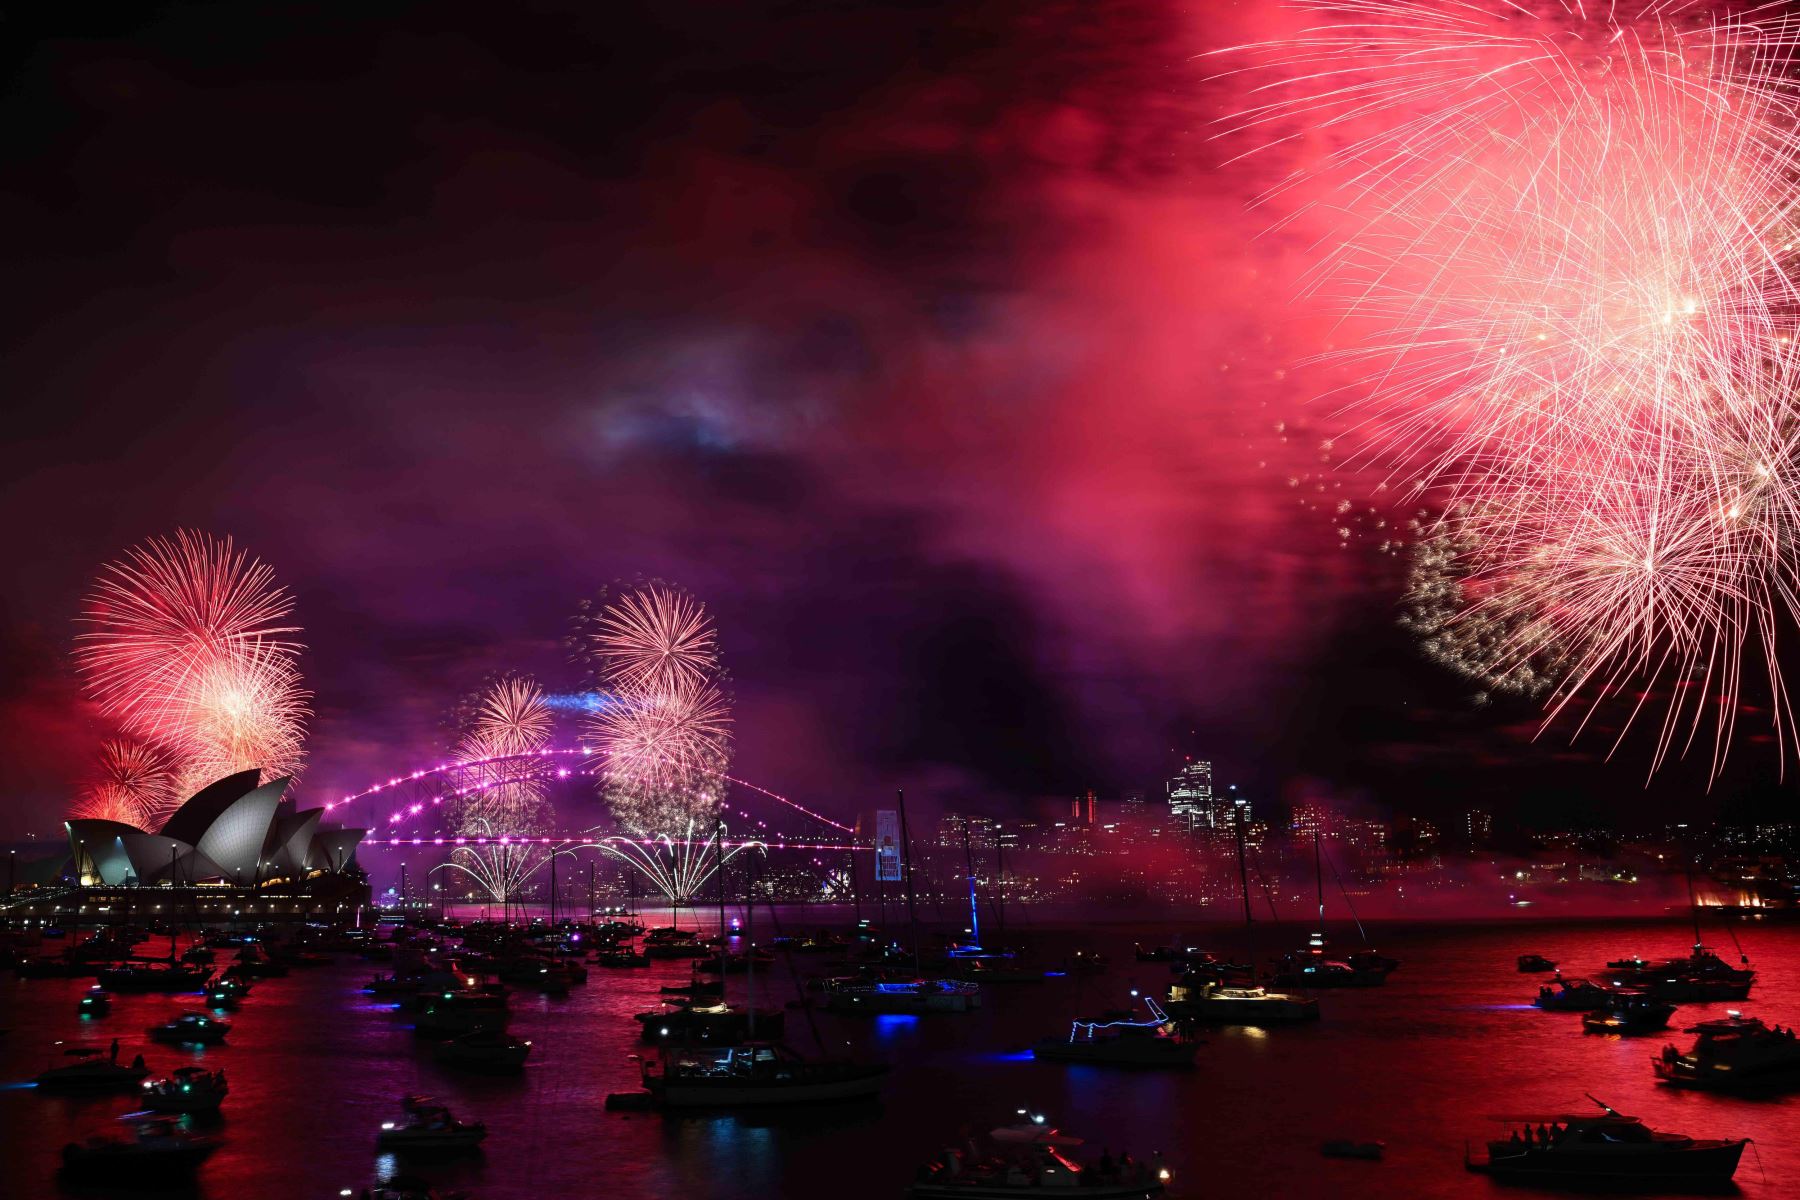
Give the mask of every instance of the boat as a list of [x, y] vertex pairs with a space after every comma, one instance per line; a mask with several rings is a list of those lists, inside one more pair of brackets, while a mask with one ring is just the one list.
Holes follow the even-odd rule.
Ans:
[[37, 1088], [43, 1092], [103, 1092], [136, 1089], [149, 1072], [140, 1054], [128, 1065], [119, 1065], [113, 1056], [101, 1058], [106, 1052], [96, 1047], [76, 1047], [63, 1050], [64, 1057], [75, 1060], [65, 1065], [48, 1068], [35, 1077]]
[[754, 1012], [740, 1007], [721, 1003], [710, 1005], [681, 1006], [670, 1009], [636, 1014], [643, 1042], [674, 1044], [696, 1042], [716, 1045], [737, 1044], [755, 1040], [759, 1033], [769, 1038], [780, 1038], [785, 1024], [785, 1013], [780, 1010]]
[[1175, 1018], [1209, 1023], [1259, 1026], [1296, 1023], [1320, 1019], [1318, 1000], [1279, 992], [1272, 992], [1261, 986], [1223, 984], [1216, 979], [1188, 977], [1170, 986], [1166, 1009]]
[[229, 969], [235, 975], [254, 979], [286, 976], [289, 972], [288, 965], [271, 957], [255, 945], [247, 945], [239, 950], [233, 964]]
[[379, 996], [403, 996], [416, 994], [428, 982], [420, 976], [406, 976], [391, 974], [373, 976], [361, 989], [364, 993]]
[[352, 1193], [351, 1189], [343, 1189], [338, 1193], [342, 1197], [349, 1197], [354, 1194], [357, 1200], [470, 1200], [468, 1193], [458, 1190], [444, 1191], [433, 1187], [423, 1179], [405, 1175], [394, 1175], [381, 1182]]
[[1389, 970], [1376, 968], [1359, 969], [1348, 961], [1325, 958], [1322, 945], [1317, 948], [1284, 957], [1273, 978], [1276, 986], [1312, 988], [1364, 987], [1385, 985]]
[[649, 955], [636, 952], [627, 947], [602, 949], [595, 953], [593, 960], [596, 965], [611, 968], [627, 968], [648, 967], [651, 961]]
[[1152, 998], [1145, 997], [1151, 1018], [1146, 1021], [1133, 1020], [1130, 1013], [1110, 1014], [1095, 1020], [1074, 1020], [1067, 1037], [1045, 1038], [1033, 1047], [1033, 1057], [1037, 1059], [1095, 1065], [1186, 1068], [1194, 1065], [1196, 1045], [1180, 1036], [1174, 1023]]
[[1090, 1200], [1147, 1200], [1164, 1195], [1172, 1174], [1158, 1155], [1146, 1162], [1105, 1156], [1099, 1161], [1083, 1163], [1075, 1155], [1083, 1140], [1050, 1128], [1039, 1115], [1024, 1122], [991, 1130], [986, 1139], [947, 1149], [920, 1170], [908, 1194], [916, 1200], [990, 1200], [1064, 1193]]
[[83, 1142], [65, 1144], [62, 1153], [63, 1172], [69, 1177], [91, 1182], [114, 1182], [140, 1187], [148, 1181], [161, 1181], [191, 1176], [218, 1147], [211, 1138], [189, 1133], [167, 1118], [143, 1119], [134, 1117], [127, 1136], [94, 1136]]
[[1465, 1150], [1466, 1168], [1506, 1182], [1534, 1182], [1552, 1185], [1641, 1183], [1661, 1191], [1685, 1187], [1722, 1187], [1730, 1182], [1749, 1139], [1701, 1139], [1649, 1129], [1639, 1118], [1623, 1115], [1596, 1099], [1601, 1114], [1494, 1118], [1516, 1127], [1508, 1139], [1488, 1141], [1486, 1159], [1476, 1159]]
[[509, 1072], [521, 1070], [530, 1054], [532, 1043], [495, 1029], [481, 1029], [450, 1039], [437, 1046], [436, 1057], [442, 1063], [472, 1070], [488, 1072]]
[[78, 1004], [78, 1015], [86, 1017], [98, 1017], [106, 1015], [111, 1011], [112, 995], [96, 985], [82, 996]]
[[776, 964], [774, 956], [761, 951], [749, 955], [741, 953], [722, 956], [712, 956], [694, 961], [694, 970], [706, 974], [740, 974], [753, 970], [768, 970]]
[[81, 961], [70, 957], [38, 957], [25, 959], [15, 964], [14, 971], [19, 977], [25, 979], [56, 978], [73, 978], [98, 974], [100, 969], [94, 963]]
[[407, 1115], [403, 1121], [383, 1123], [376, 1140], [380, 1149], [413, 1154], [444, 1154], [465, 1153], [478, 1150], [487, 1133], [482, 1122], [465, 1122], [457, 1119], [446, 1106], [435, 1103], [428, 1097], [410, 1096], [403, 1099], [402, 1105]]
[[1273, 981], [1279, 986], [1312, 988], [1367, 987], [1384, 985], [1388, 975], [1399, 967], [1399, 961], [1379, 954], [1370, 948], [1339, 957], [1328, 955], [1324, 931], [1325, 913], [1322, 864], [1322, 829], [1315, 827], [1313, 832], [1318, 925], [1303, 950], [1285, 955]]
[[1607, 1004], [1611, 994], [1610, 990], [1585, 979], [1565, 979], [1559, 977], [1553, 985], [1547, 984], [1540, 987], [1533, 1004], [1547, 1011], [1585, 1012], [1600, 1008]]
[[217, 1111], [229, 1090], [223, 1071], [211, 1072], [196, 1066], [187, 1066], [178, 1069], [164, 1079], [143, 1081], [140, 1097], [141, 1106], [148, 1111], [166, 1114], [210, 1113]]
[[1627, 958], [1606, 962], [1606, 968], [1611, 971], [1641, 971], [1650, 969], [1655, 964], [1638, 956], [1634, 955]]
[[679, 995], [693, 997], [703, 997], [722, 996], [724, 992], [724, 981], [720, 979], [704, 980], [696, 978], [686, 985], [664, 985], [659, 988], [659, 994], [668, 995]]
[[213, 1045], [223, 1042], [232, 1027], [230, 1023], [202, 1012], [188, 1012], [162, 1024], [150, 1027], [145, 1031], [154, 1040], [179, 1044]]
[[1531, 953], [1522, 955], [1517, 958], [1517, 970], [1522, 973], [1540, 973], [1554, 971], [1558, 963], [1539, 954]]
[[415, 1031], [424, 1037], [449, 1037], [472, 1033], [478, 1030], [504, 1030], [509, 1022], [510, 1016], [505, 996], [491, 991], [475, 989], [451, 989], [423, 994], [420, 999], [420, 1009], [415, 1020]]
[[1634, 1034], [1652, 1033], [1665, 1028], [1676, 1007], [1643, 992], [1628, 990], [1613, 990], [1602, 1007], [1583, 1013], [1582, 1020], [1584, 1030], [1597, 1033]]
[[182, 966], [174, 963], [160, 964], [135, 962], [98, 971], [98, 984], [111, 992], [186, 992], [203, 990], [211, 977], [212, 971], [204, 966]]
[[215, 962], [215, 954], [213, 950], [202, 944], [196, 944], [184, 952], [180, 957], [180, 962], [192, 966], [209, 966]]
[[698, 940], [698, 931], [676, 929], [665, 927], [650, 931], [641, 942], [641, 952], [649, 959], [698, 958], [710, 956], [712, 951]]
[[814, 1103], [838, 1103], [875, 1097], [890, 1069], [887, 1064], [808, 1058], [774, 1042], [754, 1042], [741, 1045], [703, 1049], [665, 1050], [657, 1060], [644, 1062], [641, 1079], [655, 1105], [666, 1108], [765, 1107]]
[[825, 989], [824, 1007], [829, 1011], [844, 1013], [894, 1014], [959, 1013], [981, 1007], [981, 984], [972, 981], [943, 979], [908, 979], [843, 982], [834, 982]]
[[1674, 1086], [1719, 1091], [1771, 1089], [1800, 1085], [1800, 1039], [1791, 1028], [1769, 1027], [1762, 1020], [1731, 1011], [1726, 1018], [1704, 1021], [1685, 1031], [1696, 1035], [1695, 1043], [1685, 1055], [1670, 1044], [1652, 1062], [1658, 1080]]

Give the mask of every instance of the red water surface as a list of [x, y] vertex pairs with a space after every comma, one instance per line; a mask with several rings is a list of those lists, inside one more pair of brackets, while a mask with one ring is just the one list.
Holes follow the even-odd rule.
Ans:
[[[54, 1173], [60, 1146], [127, 1110], [125, 1099], [44, 1097], [26, 1083], [51, 1060], [58, 1038], [105, 1045], [115, 1036], [160, 1072], [191, 1061], [227, 1067], [233, 1089], [216, 1132], [223, 1144], [187, 1195], [212, 1200], [304, 1200], [366, 1185], [394, 1164], [376, 1156], [373, 1135], [405, 1093], [431, 1093], [490, 1126], [482, 1157], [432, 1168], [428, 1177], [486, 1200], [550, 1197], [897, 1197], [936, 1149], [1028, 1106], [1115, 1154], [1162, 1151], [1178, 1172], [1177, 1195], [1435, 1197], [1523, 1194], [1464, 1173], [1463, 1146], [1490, 1133], [1487, 1113], [1583, 1109], [1587, 1091], [1668, 1131], [1757, 1139], [1738, 1174], [1744, 1196], [1800, 1195], [1800, 1096], [1753, 1100], [1670, 1091], [1655, 1085], [1648, 1059], [1665, 1039], [1583, 1036], [1578, 1017], [1530, 1008], [1539, 977], [1518, 974], [1514, 958], [1530, 950], [1561, 960], [1569, 974], [1596, 973], [1608, 958], [1681, 954], [1692, 939], [1686, 924], [1665, 923], [1410, 927], [1373, 930], [1379, 948], [1404, 960], [1386, 988], [1323, 994], [1324, 1019], [1312, 1028], [1213, 1030], [1192, 1073], [1134, 1073], [1036, 1063], [1021, 1052], [1036, 1038], [1065, 1029], [1068, 1017], [1125, 1002], [1129, 988], [1166, 988], [1167, 968], [1133, 961], [1132, 942], [1166, 939], [1169, 928], [1113, 927], [1018, 932], [1048, 959], [1085, 946], [1112, 956], [1106, 976], [990, 987], [986, 1007], [969, 1016], [816, 1020], [823, 1039], [896, 1064], [881, 1103], [745, 1117], [605, 1113], [606, 1094], [635, 1087], [636, 1012], [655, 1006], [657, 986], [686, 976], [680, 962], [632, 972], [599, 970], [565, 999], [514, 993], [514, 1032], [535, 1042], [531, 1064], [521, 1078], [470, 1077], [439, 1069], [402, 1012], [358, 990], [378, 966], [350, 960], [257, 983], [224, 1047], [182, 1051], [149, 1043], [142, 1031], [198, 999], [120, 996], [110, 1016], [84, 1023], [74, 1011], [85, 980], [0, 981], [0, 1193], [18, 1197], [109, 1194], [63, 1188]], [[1748, 922], [1733, 926], [1760, 975], [1745, 1011], [1784, 1025], [1800, 1022], [1800, 925]], [[1318, 1143], [1340, 1138], [1385, 1140], [1385, 1162], [1324, 1159]], [[768, 1004], [795, 998], [791, 977], [758, 980]], [[802, 1013], [789, 1012], [788, 1041], [809, 1049], [812, 1037]], [[1724, 1011], [1722, 1006], [1684, 1006], [1674, 1026]], [[1207, 935], [1228, 951], [1240, 936], [1224, 926]], [[1730, 958], [1736, 951], [1722, 928], [1712, 933]]]

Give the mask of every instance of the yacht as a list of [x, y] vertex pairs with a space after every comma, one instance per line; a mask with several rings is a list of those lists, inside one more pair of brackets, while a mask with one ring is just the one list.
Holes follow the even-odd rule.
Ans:
[[625, 968], [648, 967], [651, 959], [647, 954], [639, 953], [627, 947], [609, 947], [598, 950], [594, 955], [595, 965], [611, 968]]
[[636, 1014], [643, 1041], [660, 1044], [676, 1044], [697, 1042], [715, 1045], [736, 1044], [752, 1040], [760, 1035], [779, 1039], [785, 1026], [785, 1013], [781, 1010], [768, 1010], [753, 1013], [741, 1007], [718, 1003], [709, 1005], [678, 1006], [673, 1008]]
[[135, 1119], [127, 1136], [94, 1136], [83, 1142], [65, 1144], [62, 1153], [63, 1171], [67, 1176], [84, 1181], [113, 1182], [140, 1187], [150, 1180], [160, 1181], [191, 1176], [216, 1148], [216, 1143], [209, 1138], [188, 1133], [170, 1119]]
[[1096, 1020], [1073, 1020], [1068, 1036], [1043, 1039], [1033, 1047], [1033, 1056], [1038, 1059], [1095, 1065], [1184, 1068], [1194, 1066], [1195, 1044], [1181, 1037], [1174, 1023], [1152, 998], [1144, 998], [1151, 1017], [1146, 1021], [1133, 1020], [1131, 1013], [1107, 1014]]
[[1517, 1127], [1508, 1139], [1488, 1141], [1485, 1160], [1465, 1155], [1467, 1169], [1507, 1182], [1537, 1182], [1550, 1185], [1643, 1183], [1660, 1191], [1683, 1187], [1718, 1187], [1729, 1184], [1749, 1139], [1702, 1139], [1651, 1130], [1639, 1118], [1622, 1115], [1597, 1100], [1602, 1114], [1498, 1118]]
[[1295, 955], [1287, 955], [1277, 969], [1273, 980], [1278, 986], [1312, 988], [1361, 987], [1381, 986], [1385, 984], [1389, 970], [1376, 967], [1358, 968], [1349, 961], [1327, 959], [1321, 946]]
[[98, 984], [112, 992], [186, 992], [203, 990], [212, 974], [208, 967], [134, 962], [98, 971]]
[[765, 1041], [734, 1046], [705, 1049], [665, 1050], [658, 1060], [643, 1063], [642, 1084], [656, 1105], [666, 1108], [761, 1107], [793, 1104], [832, 1103], [874, 1098], [890, 1068], [887, 1064], [805, 1058], [783, 1046]]
[[498, 1030], [479, 1029], [474, 1032], [447, 1040], [437, 1047], [436, 1058], [447, 1065], [485, 1072], [511, 1072], [523, 1069], [533, 1043]]
[[1588, 1012], [1607, 1005], [1611, 991], [1586, 979], [1566, 979], [1559, 977], [1554, 983], [1541, 986], [1532, 1004], [1547, 1011]]
[[407, 996], [416, 994], [431, 982], [424, 976], [391, 974], [384, 975], [378, 974], [364, 984], [362, 990], [366, 994], [381, 996]]
[[64, 1065], [47, 1068], [34, 1079], [41, 1092], [89, 1092], [122, 1091], [136, 1088], [149, 1073], [140, 1054], [128, 1065], [120, 1065], [111, 1057], [102, 1058], [104, 1051], [95, 1047], [76, 1047], [63, 1050], [64, 1057], [73, 1060]]
[[230, 1023], [202, 1012], [188, 1012], [160, 1025], [149, 1027], [146, 1031], [153, 1040], [180, 1044], [210, 1045], [222, 1043], [232, 1028]]
[[1660, 1056], [1651, 1061], [1660, 1081], [1676, 1086], [1713, 1090], [1750, 1090], [1800, 1084], [1800, 1039], [1792, 1029], [1770, 1028], [1760, 1020], [1732, 1012], [1725, 1018], [1703, 1022], [1685, 1031], [1698, 1036], [1692, 1048], [1683, 1055], [1672, 1044], [1665, 1046]]
[[1152, 1200], [1163, 1195], [1172, 1175], [1158, 1154], [1148, 1161], [1082, 1162], [1076, 1152], [1084, 1141], [1049, 1127], [1039, 1115], [1022, 1122], [992, 1130], [986, 1138], [946, 1150], [920, 1170], [908, 1194], [916, 1200], [993, 1200], [1061, 1193], [1090, 1200]]
[[1532, 953], [1518, 956], [1517, 961], [1517, 970], [1522, 973], [1540, 973], [1554, 971], [1558, 963], [1539, 954]]
[[475, 989], [449, 989], [423, 994], [420, 999], [420, 1008], [415, 1021], [415, 1032], [426, 1037], [450, 1037], [472, 1033], [478, 1030], [504, 1030], [509, 1022], [510, 1016], [505, 996], [490, 991]]
[[1224, 984], [1212, 979], [1188, 977], [1170, 986], [1167, 1011], [1176, 1018], [1209, 1023], [1259, 1026], [1305, 1022], [1319, 1019], [1320, 1009], [1316, 999], [1278, 992], [1271, 992], [1261, 986]]
[[849, 1013], [887, 1014], [962, 1013], [981, 1007], [981, 984], [972, 981], [943, 979], [907, 979], [842, 982], [832, 982], [825, 990], [824, 1007], [829, 1011]]
[[1630, 1035], [1650, 1033], [1665, 1029], [1676, 1007], [1645, 992], [1627, 990], [1611, 991], [1601, 1007], [1584, 1013], [1582, 1019], [1584, 1031]]
[[699, 940], [698, 932], [665, 927], [651, 931], [642, 941], [642, 954], [651, 959], [700, 958], [710, 956], [713, 952]]
[[170, 1077], [157, 1080], [147, 1080], [142, 1084], [141, 1105], [145, 1110], [165, 1114], [211, 1113], [218, 1110], [229, 1090], [223, 1071], [211, 1072], [196, 1066], [178, 1068]]
[[410, 1153], [462, 1153], [477, 1150], [486, 1136], [485, 1124], [478, 1122], [466, 1122], [456, 1119], [448, 1108], [425, 1097], [409, 1096], [401, 1101], [407, 1117], [399, 1122], [384, 1122], [376, 1137], [379, 1149]]
[[96, 985], [83, 995], [78, 1004], [78, 1015], [86, 1017], [98, 1017], [107, 1015], [111, 1010], [112, 995]]

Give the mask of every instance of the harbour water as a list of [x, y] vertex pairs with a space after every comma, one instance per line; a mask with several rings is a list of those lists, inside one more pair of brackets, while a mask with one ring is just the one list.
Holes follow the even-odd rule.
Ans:
[[[107, 1046], [114, 1037], [159, 1073], [191, 1062], [228, 1070], [231, 1093], [216, 1131], [222, 1145], [186, 1194], [203, 1200], [307, 1200], [365, 1186], [396, 1165], [376, 1156], [374, 1134], [406, 1094], [430, 1094], [490, 1126], [484, 1154], [417, 1173], [481, 1200], [532, 1200], [543, 1197], [897, 1197], [936, 1150], [1029, 1107], [1099, 1147], [1143, 1157], [1159, 1149], [1176, 1171], [1175, 1195], [1394, 1197], [1518, 1195], [1464, 1171], [1463, 1148], [1492, 1134], [1494, 1112], [1588, 1111], [1587, 1092], [1661, 1130], [1756, 1139], [1737, 1176], [1743, 1196], [1800, 1195], [1800, 1095], [1756, 1100], [1672, 1091], [1654, 1084], [1649, 1058], [1685, 1025], [1734, 1007], [1782, 1026], [1800, 1022], [1800, 924], [1745, 922], [1734, 927], [1759, 976], [1750, 1002], [1681, 1007], [1664, 1037], [1584, 1036], [1578, 1017], [1530, 1007], [1541, 977], [1517, 972], [1516, 956], [1537, 951], [1561, 962], [1566, 974], [1603, 978], [1606, 959], [1679, 955], [1693, 939], [1684, 922], [1412, 926], [1372, 929], [1378, 948], [1404, 961], [1386, 987], [1322, 992], [1323, 1020], [1300, 1028], [1210, 1030], [1192, 1072], [1135, 1072], [1033, 1062], [1026, 1049], [1036, 1038], [1065, 1031], [1070, 1017], [1124, 1004], [1132, 987], [1160, 995], [1170, 979], [1166, 965], [1134, 961], [1132, 944], [1168, 941], [1174, 927], [1108, 925], [1023, 932], [1046, 962], [1083, 947], [1111, 957], [1106, 974], [988, 987], [984, 1008], [972, 1014], [862, 1019], [816, 1015], [824, 1042], [895, 1063], [880, 1103], [747, 1116], [604, 1112], [607, 1093], [635, 1089], [640, 1047], [632, 1014], [657, 1006], [657, 987], [686, 980], [688, 965], [676, 960], [633, 971], [593, 968], [591, 980], [560, 999], [515, 991], [511, 1031], [535, 1044], [521, 1078], [465, 1076], [438, 1066], [405, 1012], [359, 990], [382, 966], [351, 959], [258, 982], [224, 1046], [183, 1050], [150, 1043], [144, 1027], [196, 1006], [198, 997], [120, 996], [106, 1018], [78, 1018], [77, 998], [93, 981], [0, 979], [0, 1192], [12, 1197], [113, 1195], [64, 1187], [55, 1173], [61, 1146], [128, 1110], [126, 1099], [41, 1096], [28, 1082], [57, 1056], [56, 1041]], [[1333, 1139], [1385, 1141], [1384, 1161], [1325, 1159], [1319, 1143]], [[756, 981], [763, 1004], [785, 1004], [798, 996], [792, 976], [780, 969]], [[787, 1041], [814, 1048], [805, 1014], [789, 1011]], [[1234, 948], [1237, 931], [1219, 926], [1208, 935], [1222, 952]]]

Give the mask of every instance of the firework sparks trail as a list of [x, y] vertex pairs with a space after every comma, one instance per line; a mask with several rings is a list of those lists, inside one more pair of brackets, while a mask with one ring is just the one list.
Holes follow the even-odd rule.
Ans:
[[1434, 512], [1417, 555], [1407, 618], [1435, 656], [1499, 689], [1543, 696], [1549, 716], [1584, 708], [1576, 733], [1604, 696], [1668, 691], [1651, 769], [1692, 744], [1710, 710], [1715, 774], [1729, 745], [1746, 658], [1761, 653], [1784, 743], [1792, 731], [1773, 635], [1793, 612], [1800, 483], [1795, 243], [1800, 187], [1800, 93], [1792, 85], [1800, 23], [1774, 5], [1737, 13], [1653, 0], [1589, 11], [1575, 4], [1466, 0], [1353, 0], [1301, 6], [1317, 23], [1273, 44], [1233, 48], [1254, 99], [1220, 131], [1253, 155], [1281, 146], [1310, 156], [1265, 197], [1314, 195], [1289, 215], [1328, 227], [1304, 290], [1341, 313], [1349, 346], [1321, 356], [1355, 377], [1345, 391], [1365, 453]]
[[609, 806], [622, 825], [635, 834], [652, 837], [691, 822], [708, 823], [722, 801], [731, 748], [731, 710], [719, 664], [716, 631], [700, 602], [666, 585], [651, 583], [632, 590], [594, 614], [584, 614], [575, 649], [590, 661], [598, 684], [610, 698], [589, 715], [588, 732]]
[[697, 838], [698, 829], [694, 821], [689, 820], [684, 838], [664, 834], [638, 839], [623, 836], [606, 838], [592, 844], [594, 848], [641, 874], [674, 905], [691, 904], [720, 869], [746, 850], [767, 851], [763, 842], [753, 840], [731, 843], [724, 839], [722, 829], [717, 827], [703, 840]]
[[[527, 676], [502, 673], [465, 705], [468, 714], [455, 757], [481, 776], [480, 785], [455, 798], [449, 815], [457, 834], [498, 839], [536, 836], [554, 827], [554, 810], [548, 799], [548, 781], [541, 772], [520, 773], [488, 766], [525, 756], [542, 756], [549, 748], [554, 732], [554, 718], [540, 686]], [[499, 841], [483, 845], [457, 847], [449, 863], [479, 883], [495, 900], [508, 901], [552, 857], [540, 845]]]
[[95, 775], [84, 791], [76, 807], [75, 816], [79, 818], [114, 821], [144, 829], [156, 829], [172, 810], [176, 795], [167, 761], [152, 746], [133, 741], [117, 739], [103, 743]]
[[296, 775], [302, 765], [309, 696], [297, 670], [299, 627], [290, 623], [292, 599], [274, 580], [272, 569], [225, 539], [183, 529], [170, 538], [154, 537], [102, 569], [85, 602], [75, 652], [90, 695], [124, 730], [156, 746], [168, 758], [178, 798], [221, 776], [253, 766], [280, 775]]

